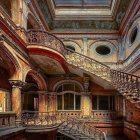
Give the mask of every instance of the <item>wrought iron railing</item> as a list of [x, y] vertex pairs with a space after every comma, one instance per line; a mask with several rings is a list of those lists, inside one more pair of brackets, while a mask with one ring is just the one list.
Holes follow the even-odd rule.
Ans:
[[58, 131], [59, 132], [72, 138], [73, 139], [77, 140], [77, 139], [81, 140], [79, 139], [83, 140], [87, 139], [96, 140], [106, 140], [106, 134], [103, 132], [95, 128], [93, 125], [91, 127], [89, 124], [82, 120], [80, 120], [76, 118], [68, 118], [66, 122], [65, 120], [59, 128]]
[[59, 52], [64, 55], [65, 55], [66, 52], [65, 47], [62, 41], [52, 34], [48, 32], [40, 30], [36, 30], [32, 29], [33, 30], [28, 30], [27, 35], [27, 41], [29, 45], [35, 45], [35, 44], [44, 46], [50, 48]]
[[97, 129], [92, 125], [91, 127], [90, 124], [85, 122], [84, 120], [79, 120], [81, 119], [77, 116], [75, 117], [71, 117], [64, 115], [66, 114], [62, 115], [61, 113], [61, 115], [57, 112], [35, 112], [29, 111], [23, 113], [21, 118], [22, 120], [23, 126], [26, 126], [28, 130], [28, 128], [36, 128], [53, 127], [57, 127], [57, 130], [58, 132], [68, 136], [69, 137], [76, 140], [79, 139], [83, 140], [85, 139], [102, 140], [106, 140], [106, 134], [103, 132]]
[[133, 103], [135, 103], [137, 107], [140, 107], [140, 77], [130, 74], [119, 71], [113, 70], [112, 69], [110, 75], [112, 84], [115, 88], [116, 89], [127, 99]]
[[66, 58], [68, 63], [80, 68], [85, 70], [104, 79], [108, 81], [110, 81], [110, 68], [102, 63], [99, 62], [91, 58], [76, 52], [74, 52], [71, 50], [67, 49], [67, 54], [69, 55], [66, 55]]
[[122, 94], [127, 99], [136, 105], [136, 107], [140, 108], [140, 77], [120, 71], [114, 70], [107, 66], [102, 63], [99, 62], [93, 59], [79, 53], [75, 52], [72, 51], [67, 49], [67, 53], [66, 58], [68, 63], [80, 68], [87, 71], [104, 79], [110, 82], [111, 82], [112, 86]]

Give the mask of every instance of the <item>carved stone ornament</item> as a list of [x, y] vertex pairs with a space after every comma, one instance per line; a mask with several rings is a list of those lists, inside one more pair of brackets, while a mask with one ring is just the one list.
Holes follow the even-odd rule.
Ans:
[[9, 80], [9, 81], [12, 86], [12, 87], [16, 87], [21, 88], [24, 86], [25, 86], [26, 83], [22, 81], [18, 80]]

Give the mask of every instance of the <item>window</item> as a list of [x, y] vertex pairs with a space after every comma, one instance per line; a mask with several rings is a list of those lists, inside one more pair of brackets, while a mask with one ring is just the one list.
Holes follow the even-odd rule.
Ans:
[[67, 93], [63, 95], [58, 95], [57, 98], [57, 109], [60, 110], [80, 110], [81, 104], [81, 96], [80, 95], [76, 95], [72, 93]]
[[109, 47], [105, 46], [101, 45], [103, 46], [99, 46], [96, 48], [96, 52], [101, 55], [108, 55], [111, 51]]
[[81, 96], [76, 94], [77, 93], [81, 91], [79, 85], [78, 85], [75, 83], [65, 83], [63, 84], [58, 86], [56, 92], [57, 90], [57, 109], [60, 110], [80, 110], [81, 106]]
[[132, 31], [130, 37], [130, 42], [132, 45], [135, 41], [137, 36], [138, 30], [136, 26]]
[[115, 96], [92, 96], [92, 110], [115, 110]]

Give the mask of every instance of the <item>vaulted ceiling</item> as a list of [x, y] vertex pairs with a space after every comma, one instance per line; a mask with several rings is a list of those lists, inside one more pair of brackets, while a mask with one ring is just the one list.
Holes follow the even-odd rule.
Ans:
[[132, 0], [37, 0], [39, 6], [50, 29], [53, 30], [89, 30], [93, 29], [110, 30], [118, 30], [129, 6]]

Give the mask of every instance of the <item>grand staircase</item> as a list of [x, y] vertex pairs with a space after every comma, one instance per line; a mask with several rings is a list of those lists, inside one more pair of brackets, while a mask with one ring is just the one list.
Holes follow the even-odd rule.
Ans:
[[140, 108], [140, 77], [127, 73], [120, 71], [114, 70], [107, 66], [102, 63], [99, 62], [93, 59], [79, 53], [75, 52], [72, 51], [67, 49], [67, 54], [69, 55], [66, 55], [67, 62], [72, 65], [84, 70], [85, 71], [89, 72], [111, 83], [114, 88], [122, 95], [128, 100], [132, 103], [136, 105], [136, 107]]
[[27, 34], [27, 39], [28, 45], [41, 45], [44, 47], [50, 48], [58, 52], [63, 55], [66, 59], [67, 63], [81, 69], [99, 77], [107, 81], [112, 84], [113, 87], [122, 95], [128, 100], [132, 103], [138, 108], [140, 108], [140, 77], [127, 73], [120, 71], [111, 69], [111, 68], [104, 64], [86, 56], [76, 52], [66, 49], [66, 48], [61, 40], [52, 34], [51, 33], [39, 30], [29, 30]]

